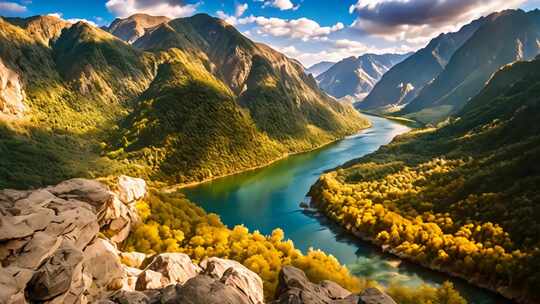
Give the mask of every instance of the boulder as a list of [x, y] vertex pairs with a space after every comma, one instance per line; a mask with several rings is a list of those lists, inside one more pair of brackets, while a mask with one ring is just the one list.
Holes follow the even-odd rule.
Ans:
[[360, 304], [397, 304], [390, 296], [380, 291], [379, 289], [375, 288], [366, 288], [360, 295], [360, 300], [357, 302]]
[[228, 285], [220, 280], [208, 275], [203, 274], [189, 280], [183, 285], [177, 285], [176, 287], [174, 296], [169, 295], [166, 304], [254, 304], [244, 290], [236, 288], [236, 286]]
[[45, 301], [54, 299], [54, 298], [67, 292], [71, 286], [72, 279], [78, 266], [83, 259], [82, 253], [78, 250], [66, 242], [34, 272], [33, 276], [26, 286], [25, 292], [28, 299], [32, 301]]
[[245, 292], [248, 296], [250, 303], [263, 303], [264, 299], [262, 279], [256, 274], [241, 264], [235, 261], [212, 257], [204, 260], [201, 264], [204, 274], [221, 279], [229, 286], [233, 286]]
[[130, 267], [140, 268], [146, 258], [146, 254], [137, 252], [119, 252], [122, 263]]
[[325, 281], [320, 284], [311, 283], [303, 271], [291, 266], [286, 266], [282, 268], [279, 277], [279, 281], [274, 304], [328, 304], [332, 303], [349, 304], [356, 304], [359, 298], [337, 284], [329, 281]]
[[143, 179], [138, 178], [134, 178], [123, 175], [118, 178], [118, 192], [120, 200], [126, 204], [136, 201], [142, 198], [146, 195], [147, 190], [146, 183]]
[[169, 285], [169, 280], [162, 274], [158, 272], [148, 269], [146, 269], [138, 276], [135, 287], [136, 291], [141, 291], [153, 289], [161, 289]]
[[170, 284], [184, 283], [188, 280], [196, 276], [200, 272], [200, 268], [196, 265], [192, 263], [190, 257], [185, 254], [179, 253], [164, 253], [156, 256], [148, 266], [147, 269], [155, 271], [160, 273], [164, 275], [168, 280]]
[[[121, 201], [118, 193], [112, 191], [106, 186], [96, 181], [83, 179], [71, 179], [54, 186], [30, 191], [0, 190], [0, 290], [0, 303], [24, 303], [31, 301], [53, 303], [76, 303], [95, 302], [117, 289], [133, 289], [141, 270], [133, 270], [121, 263], [120, 253], [114, 244], [107, 240], [97, 238], [100, 228], [105, 229], [114, 241], [119, 241], [125, 239], [136, 216], [135, 211]], [[114, 234], [115, 230], [110, 227], [116, 227], [120, 236]], [[140, 192], [135, 191], [135, 197], [140, 197]]]

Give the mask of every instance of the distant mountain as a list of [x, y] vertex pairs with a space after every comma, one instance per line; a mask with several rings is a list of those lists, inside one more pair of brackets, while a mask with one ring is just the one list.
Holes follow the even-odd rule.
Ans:
[[109, 26], [104, 29], [121, 39], [129, 43], [133, 43], [139, 38], [143, 36], [147, 31], [156, 26], [170, 21], [170, 19], [166, 17], [160, 16], [153, 16], [145, 14], [136, 14], [124, 19], [119, 18], [115, 19]]
[[326, 61], [322, 61], [322, 62], [317, 63], [306, 69], [306, 73], [308, 74], [312, 74], [314, 78], [325, 72], [335, 64], [335, 62]]
[[[508, 10], [488, 16], [482, 26], [456, 51], [443, 71], [431, 83], [424, 87], [415, 99], [401, 112], [425, 121], [437, 121], [444, 118], [448, 115], [459, 111], [467, 102], [471, 98], [476, 95], [495, 72], [505, 65], [516, 61], [533, 59], [540, 51], [540, 10], [535, 10], [527, 13], [521, 10]], [[429, 117], [425, 117], [425, 113], [430, 113]]]
[[461, 28], [458, 32], [445, 34], [442, 34], [430, 41], [429, 44], [389, 70], [376, 85], [362, 103], [357, 104], [358, 108], [372, 110], [386, 108], [399, 108], [404, 106], [416, 97], [421, 89], [441, 73], [455, 51], [472, 36], [483, 23], [485, 19], [481, 18]]
[[370, 54], [366, 54], [358, 57], [350, 57], [342, 60], [317, 77], [318, 84], [325, 92], [339, 99], [350, 95], [355, 101], [363, 100], [385, 73], [396, 64], [404, 60], [409, 54], [386, 54], [380, 55]]
[[0, 19], [0, 151], [10, 151], [0, 158], [0, 187], [24, 187], [50, 184], [75, 176], [82, 177], [130, 174], [171, 183], [193, 182], [232, 173], [267, 164], [288, 154], [314, 148], [353, 133], [369, 125], [351, 106], [339, 104], [320, 91], [313, 77], [306, 75], [301, 65], [266, 46], [254, 43], [223, 21], [206, 15], [198, 15], [193, 17], [173, 20], [150, 29], [133, 44], [144, 48], [137, 48], [106, 31], [86, 23], [66, 24], [53, 17], [35, 17], [24, 19]]

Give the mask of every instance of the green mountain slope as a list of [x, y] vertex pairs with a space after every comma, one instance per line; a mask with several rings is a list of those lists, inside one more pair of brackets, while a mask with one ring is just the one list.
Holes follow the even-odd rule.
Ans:
[[442, 34], [430, 41], [429, 44], [389, 70], [375, 86], [370, 93], [362, 103], [357, 105], [362, 109], [370, 110], [382, 108], [402, 107], [415, 98], [424, 86], [434, 79], [444, 68], [456, 50], [471, 37], [484, 21], [483, 17], [461, 28], [458, 32], [452, 33]]
[[[349, 106], [340, 105], [328, 99], [316, 86], [313, 79], [305, 75], [301, 66], [269, 48], [253, 43], [221, 20], [201, 15], [191, 18], [174, 20], [153, 29], [136, 43], [153, 42], [151, 35], [163, 34], [155, 40], [164, 45], [147, 51], [136, 48], [105, 31], [82, 22], [60, 26], [58, 20], [52, 17], [0, 20], [0, 78], [9, 80], [9, 86], [0, 93], [0, 149], [9, 155], [1, 160], [0, 187], [24, 187], [51, 184], [73, 176], [91, 177], [130, 172], [150, 179], [171, 182], [191, 182], [232, 173], [266, 164], [289, 154], [314, 148], [355, 132], [369, 124]], [[16, 96], [15, 102], [6, 103], [4, 96]], [[249, 60], [234, 56], [237, 52], [249, 55]]]
[[245, 37], [232, 26], [221, 20], [204, 14], [200, 14], [189, 18], [176, 19], [158, 27], [134, 43], [139, 48], [151, 51], [156, 51], [177, 48], [189, 53], [206, 58], [205, 65], [209, 71], [226, 84], [237, 97], [240, 104], [248, 110], [259, 130], [266, 133], [272, 139], [285, 144], [292, 153], [313, 148], [367, 126], [367, 122], [363, 119], [349, 106], [340, 104], [327, 97], [317, 86], [313, 78], [305, 74], [302, 65], [264, 45], [255, 43]]
[[403, 114], [409, 114], [436, 107], [447, 106], [450, 111], [437, 116], [435, 120], [443, 118], [449, 114], [458, 112], [467, 101], [481, 90], [488, 79], [503, 65], [519, 60], [529, 60], [535, 57], [540, 51], [538, 43], [540, 36], [540, 11], [525, 12], [520, 10], [510, 10], [488, 16], [486, 21], [452, 57], [448, 64], [436, 79], [422, 90], [417, 97], [403, 110]]
[[453, 122], [442, 128], [416, 131], [401, 137], [373, 154], [352, 162], [337, 171], [324, 175], [311, 191], [320, 208], [329, 216], [357, 234], [371, 238], [375, 243], [386, 246], [395, 253], [433, 268], [457, 274], [477, 284], [488, 287], [523, 303], [537, 303], [540, 296], [538, 289], [540, 282], [540, 226], [536, 223], [540, 209], [540, 128], [538, 124], [540, 117], [540, 59], [529, 62], [519, 62], [506, 67], [494, 75], [482, 92], [470, 101]]

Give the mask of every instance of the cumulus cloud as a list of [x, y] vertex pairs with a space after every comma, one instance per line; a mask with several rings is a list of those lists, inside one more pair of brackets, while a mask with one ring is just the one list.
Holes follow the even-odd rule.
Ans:
[[304, 42], [312, 39], [321, 40], [327, 39], [327, 36], [332, 33], [343, 29], [344, 27], [343, 23], [339, 22], [332, 26], [320, 26], [316, 21], [306, 18], [302, 18], [289, 20], [271, 17], [273, 18], [249, 16], [250, 17], [241, 18], [236, 21], [240, 25], [255, 24], [256, 28], [251, 31], [260, 35], [268, 35], [276, 37], [283, 37], [303, 40]]
[[27, 12], [27, 7], [20, 4], [14, 2], [10, 2], [0, 1], [0, 14], [8, 16], [13, 15], [21, 14]]
[[248, 4], [246, 3], [242, 4], [237, 4], [235, 8], [235, 17], [239, 17], [243, 15], [247, 10], [248, 8]]
[[269, 1], [264, 1], [263, 8], [266, 7], [272, 7], [277, 8], [283, 11], [286, 10], [297, 10], [299, 7], [299, 5], [295, 5], [289, 0], [271, 0]]
[[192, 15], [197, 10], [198, 4], [187, 4], [180, 0], [108, 0], [105, 5], [109, 11], [116, 16], [124, 18], [137, 13], [144, 13], [159, 16], [166, 16], [172, 18], [184, 17]]
[[454, 0], [450, 1], [418, 0], [358, 0], [358, 2], [350, 7], [350, 12], [356, 14], [358, 17], [352, 26], [368, 33], [381, 36], [391, 40], [410, 40], [417, 43], [424, 42], [433, 36], [441, 32], [452, 31], [456, 30], [461, 26], [477, 18], [495, 11], [510, 8], [516, 8], [527, 0]]
[[63, 18], [63, 14], [59, 12], [54, 12], [56, 13], [50, 13], [46, 15], [50, 16], [55, 17], [63, 20], [70, 23], [74, 24], [78, 22], [84, 22], [96, 27], [98, 26], [95, 22], [87, 19], [81, 18], [71, 18], [65, 19]]

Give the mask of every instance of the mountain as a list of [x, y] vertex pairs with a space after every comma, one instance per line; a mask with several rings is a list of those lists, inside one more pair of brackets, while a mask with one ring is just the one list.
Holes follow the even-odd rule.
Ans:
[[521, 60], [530, 60], [540, 53], [540, 10], [525, 12], [521, 10], [508, 10], [488, 16], [483, 24], [454, 54], [442, 72], [428, 85], [424, 87], [418, 95], [402, 112], [410, 117], [417, 117], [422, 121], [424, 112], [431, 112], [437, 114], [426, 119], [436, 121], [460, 110], [466, 104], [468, 100], [476, 95], [495, 72], [504, 65]]
[[485, 21], [483, 17], [461, 28], [458, 32], [442, 34], [431, 40], [425, 48], [421, 49], [409, 57], [393, 67], [383, 76], [363, 102], [357, 105], [360, 109], [367, 110], [383, 109], [392, 111], [401, 108], [415, 98], [421, 90], [426, 85], [441, 73], [455, 51], [463, 45]]
[[108, 27], [105, 27], [105, 30], [111, 33], [117, 37], [129, 43], [133, 43], [139, 38], [143, 36], [146, 32], [159, 25], [170, 21], [169, 17], [159, 16], [153, 16], [145, 14], [136, 14], [124, 19], [120, 18], [115, 19]]
[[342, 60], [334, 65], [325, 72], [321, 74], [316, 78], [321, 88], [329, 94], [339, 99], [348, 96], [352, 96], [355, 100], [360, 101], [372, 90], [375, 85], [388, 70], [396, 64], [404, 60], [409, 54], [385, 54], [381, 55], [371, 54], [366, 54], [358, 57], [350, 57]]
[[127, 173], [169, 183], [193, 182], [233, 173], [267, 164], [286, 155], [315, 148], [367, 127], [369, 123], [351, 107], [335, 102], [319, 90], [314, 79], [304, 73], [301, 65], [266, 46], [254, 43], [223, 21], [204, 15], [169, 21], [151, 29], [132, 45], [101, 29], [83, 22], [62, 25], [62, 30], [40, 25], [60, 23], [50, 17], [34, 17], [27, 19], [0, 19], [0, 133], [0, 150], [5, 157], [0, 159], [0, 186], [22, 187], [45, 185], [75, 176], [88, 177]]
[[519, 303], [538, 303], [540, 278], [540, 227], [537, 223], [537, 215], [540, 210], [540, 194], [537, 186], [540, 182], [540, 101], [540, 57], [530, 62], [519, 62], [503, 67], [492, 76], [487, 85], [460, 110], [445, 126], [414, 131], [398, 138], [375, 153], [347, 164], [338, 170], [324, 175], [311, 190], [314, 204], [330, 217], [358, 235], [368, 238], [399, 256], [433, 268], [458, 275], [474, 283], [497, 291]]
[[366, 124], [350, 106], [342, 105], [328, 97], [318, 87], [313, 77], [306, 75], [302, 66], [299, 62], [290, 59], [265, 45], [253, 42], [237, 31], [234, 27], [219, 19], [203, 14], [199, 14], [192, 17], [173, 20], [157, 27], [135, 42], [134, 45], [141, 49], [156, 52], [172, 48], [178, 48], [202, 58], [209, 70], [231, 90], [240, 105], [249, 112], [258, 129], [265, 133], [272, 139], [285, 144], [287, 151], [296, 152], [317, 146], [350, 133]]
[[322, 61], [322, 62], [317, 63], [306, 69], [306, 73], [309, 74], [313, 75], [313, 77], [316, 77], [325, 72], [335, 64], [335, 62], [326, 61]]

